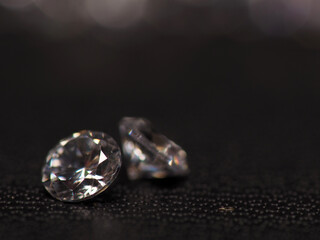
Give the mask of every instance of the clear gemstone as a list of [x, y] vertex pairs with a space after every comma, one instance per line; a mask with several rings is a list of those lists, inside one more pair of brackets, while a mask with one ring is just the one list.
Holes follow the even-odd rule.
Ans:
[[75, 133], [68, 138], [62, 140], [48, 153], [45, 164], [42, 171], [42, 181], [47, 191], [56, 199], [69, 202], [80, 201], [91, 198], [100, 193], [110, 186], [116, 177], [121, 167], [121, 152], [119, 147], [113, 138], [102, 132], [96, 132], [84, 130], [80, 132]]
[[152, 127], [150, 122], [146, 119], [142, 118], [125, 117], [120, 122], [119, 127], [122, 140], [123, 153], [127, 161], [127, 167], [128, 175], [131, 180], [142, 178], [159, 178], [183, 176], [188, 174], [187, 154], [183, 149], [165, 136], [156, 132]]

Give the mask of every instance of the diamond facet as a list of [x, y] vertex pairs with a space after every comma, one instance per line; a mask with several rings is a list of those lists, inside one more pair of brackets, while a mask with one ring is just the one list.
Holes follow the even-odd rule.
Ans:
[[121, 166], [121, 152], [119, 146], [112, 137], [102, 132], [97, 132], [85, 130], [80, 132], [75, 133], [68, 138], [62, 140], [48, 153], [45, 164], [42, 170], [42, 181], [47, 191], [55, 198], [62, 201], [73, 202], [85, 200], [93, 197], [107, 189], [117, 176]]
[[184, 176], [188, 174], [187, 154], [183, 149], [165, 136], [154, 131], [150, 123], [147, 119], [141, 118], [125, 117], [120, 122], [119, 127], [122, 140], [123, 153], [127, 161], [127, 169], [128, 175], [131, 180], [142, 178], [159, 178]]

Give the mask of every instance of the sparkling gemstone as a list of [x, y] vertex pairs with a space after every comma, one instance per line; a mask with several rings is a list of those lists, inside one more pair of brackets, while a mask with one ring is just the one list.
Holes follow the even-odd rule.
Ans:
[[42, 170], [42, 181], [47, 191], [55, 198], [62, 201], [71, 202], [80, 201], [91, 198], [102, 192], [109, 187], [116, 177], [121, 167], [121, 152], [119, 146], [112, 137], [102, 132], [97, 132], [84, 130], [80, 132], [75, 133], [68, 138], [62, 140], [48, 153], [45, 164]]
[[146, 119], [142, 118], [125, 117], [120, 122], [119, 126], [124, 156], [127, 161], [127, 167], [128, 177], [132, 180], [142, 178], [159, 178], [183, 176], [188, 174], [187, 154], [182, 148], [165, 136], [156, 132], [152, 127], [150, 122]]

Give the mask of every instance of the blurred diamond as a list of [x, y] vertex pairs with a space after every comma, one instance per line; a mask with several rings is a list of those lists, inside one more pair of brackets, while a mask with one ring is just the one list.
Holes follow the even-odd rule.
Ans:
[[85, 200], [97, 195], [109, 187], [116, 177], [121, 167], [121, 153], [119, 147], [113, 138], [102, 132], [83, 131], [75, 133], [69, 138], [61, 140], [58, 145], [51, 150], [48, 155], [42, 173], [42, 181], [47, 191], [56, 199], [69, 202]]
[[119, 128], [122, 140], [123, 152], [128, 163], [127, 168], [129, 179], [150, 178], [159, 178], [183, 176], [188, 174], [187, 154], [183, 149], [165, 136], [155, 132], [152, 128], [150, 123], [147, 119], [139, 118], [125, 117], [120, 122]]

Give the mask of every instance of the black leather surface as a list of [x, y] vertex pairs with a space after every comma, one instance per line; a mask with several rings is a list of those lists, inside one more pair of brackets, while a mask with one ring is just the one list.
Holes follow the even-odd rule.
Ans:
[[[1, 60], [0, 209], [0, 239], [210, 239], [319, 239], [320, 203], [319, 99], [319, 51], [304, 48], [290, 40], [260, 40], [253, 43], [243, 43], [226, 39], [215, 39], [208, 36], [200, 38], [188, 38], [151, 36], [142, 40], [102, 43], [89, 37], [62, 41], [50, 41], [40, 37], [8, 33], [2, 35], [0, 43]], [[40, 170], [47, 152], [60, 139], [77, 130], [86, 129], [105, 131], [119, 140], [117, 122], [124, 116], [142, 116], [150, 119], [159, 130], [185, 148], [188, 153], [191, 172], [189, 178], [130, 182], [123, 168], [115, 184], [102, 194], [90, 201], [76, 204], [62, 203], [51, 198], [42, 187]]]

